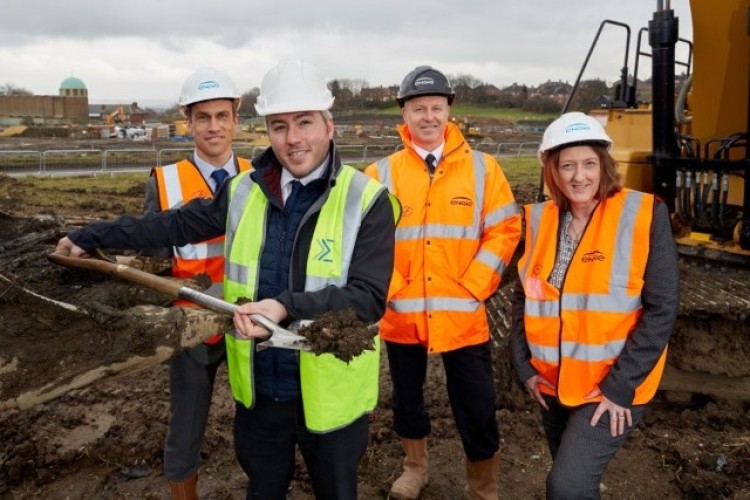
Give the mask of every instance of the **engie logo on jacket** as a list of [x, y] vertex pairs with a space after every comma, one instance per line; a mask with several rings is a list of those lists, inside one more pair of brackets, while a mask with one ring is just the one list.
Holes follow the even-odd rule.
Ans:
[[450, 205], [454, 205], [470, 207], [473, 206], [473, 201], [469, 198], [461, 196], [451, 198]]
[[595, 250], [594, 251], [586, 253], [581, 257], [581, 262], [585, 263], [598, 262], [596, 261], [603, 262], [605, 259], [605, 255], [601, 251]]

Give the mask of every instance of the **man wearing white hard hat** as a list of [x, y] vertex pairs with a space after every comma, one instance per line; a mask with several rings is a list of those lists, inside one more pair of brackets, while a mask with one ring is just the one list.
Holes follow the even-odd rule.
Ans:
[[235, 447], [240, 464], [249, 477], [247, 498], [284, 499], [295, 470], [295, 451], [298, 446], [307, 466], [316, 499], [357, 499], [357, 467], [368, 445], [369, 415], [377, 403], [379, 364], [379, 338], [375, 338], [375, 350], [367, 351], [347, 363], [332, 356], [272, 348], [256, 352], [254, 340], [268, 336], [267, 330], [251, 322], [250, 314], [260, 313], [285, 326], [296, 319], [313, 319], [326, 312], [353, 309], [361, 321], [378, 322], [384, 311], [393, 262], [395, 229], [400, 207], [381, 184], [346, 165], [342, 165], [333, 142], [332, 96], [321, 73], [303, 60], [280, 63], [264, 76], [255, 110], [266, 119], [271, 147], [253, 160], [254, 171], [240, 174], [222, 187], [213, 200], [194, 200], [170, 214], [149, 214], [139, 220], [124, 216], [113, 222], [97, 222], [74, 232], [59, 241], [56, 251], [81, 257], [97, 247], [126, 248], [157, 243], [164, 246], [198, 241], [226, 233], [224, 295], [227, 301], [251, 300], [237, 307], [234, 319], [236, 330], [225, 336], [230, 380], [236, 404]]
[[[241, 95], [234, 83], [225, 73], [206, 66], [195, 71], [184, 81], [178, 101], [194, 140], [195, 148], [190, 156], [174, 164], [154, 168], [146, 187], [145, 213], [174, 209], [194, 198], [212, 198], [226, 179], [250, 168], [250, 161], [234, 156], [232, 149], [232, 142], [238, 122], [238, 110]], [[164, 452], [164, 468], [173, 499], [197, 498], [197, 481], [201, 458], [200, 452], [209, 412], [215, 377], [218, 367], [225, 361], [224, 335], [218, 335], [203, 344], [175, 355], [169, 362], [170, 386], [170, 417]], [[206, 293], [221, 298], [224, 266], [224, 240], [222, 236], [197, 243], [173, 247], [158, 251], [144, 250], [141, 254], [168, 256], [174, 259], [172, 276], [185, 280], [205, 273], [213, 283]], [[185, 308], [192, 306], [191, 302], [180, 300], [174, 304]]]

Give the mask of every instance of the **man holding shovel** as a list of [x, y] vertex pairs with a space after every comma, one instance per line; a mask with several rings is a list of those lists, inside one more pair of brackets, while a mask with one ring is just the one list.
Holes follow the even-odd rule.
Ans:
[[[178, 101], [195, 144], [195, 149], [190, 157], [174, 164], [154, 168], [146, 187], [145, 213], [174, 209], [195, 198], [212, 198], [226, 179], [250, 168], [248, 160], [235, 157], [232, 150], [232, 142], [238, 123], [238, 113], [240, 94], [234, 83], [227, 75], [213, 68], [199, 68], [185, 80]], [[217, 369], [225, 359], [224, 336], [218, 335], [203, 344], [178, 353], [170, 359], [170, 417], [164, 452], [164, 472], [169, 481], [172, 499], [197, 499], [197, 483], [201, 446], [206, 427]], [[187, 279], [204, 273], [211, 279], [211, 285], [206, 293], [221, 298], [224, 264], [223, 249], [224, 239], [222, 236], [193, 244], [157, 250], [144, 250], [143, 255], [174, 257], [172, 276]], [[174, 303], [182, 307], [193, 306], [190, 302], [181, 300]]]
[[79, 257], [98, 247], [130, 248], [180, 245], [226, 234], [224, 296], [227, 301], [250, 300], [238, 307], [233, 320], [237, 330], [225, 336], [232, 392], [236, 400], [235, 447], [240, 464], [249, 477], [248, 498], [284, 499], [294, 472], [296, 445], [304, 457], [317, 499], [357, 499], [357, 466], [368, 445], [368, 414], [377, 402], [380, 344], [347, 363], [334, 357], [274, 348], [256, 352], [253, 340], [268, 336], [267, 330], [251, 322], [251, 314], [262, 314], [276, 322], [313, 318], [325, 312], [352, 308], [362, 322], [378, 321], [384, 312], [393, 262], [395, 225], [400, 207], [380, 183], [341, 163], [333, 141], [332, 96], [318, 70], [301, 60], [278, 64], [264, 76], [255, 110], [265, 118], [272, 146], [253, 161], [255, 171], [238, 175], [217, 192], [213, 200], [196, 199], [175, 211], [149, 214], [139, 220], [126, 215], [113, 222], [96, 222], [60, 240], [56, 251]]

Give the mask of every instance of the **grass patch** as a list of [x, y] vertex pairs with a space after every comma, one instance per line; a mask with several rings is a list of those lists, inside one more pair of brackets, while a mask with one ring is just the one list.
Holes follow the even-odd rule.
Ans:
[[511, 185], [511, 187], [523, 184], [533, 184], [535, 185], [539, 183], [541, 168], [537, 156], [524, 156], [518, 157], [512, 156], [510, 157], [502, 157], [498, 160], [502, 167], [506, 177]]

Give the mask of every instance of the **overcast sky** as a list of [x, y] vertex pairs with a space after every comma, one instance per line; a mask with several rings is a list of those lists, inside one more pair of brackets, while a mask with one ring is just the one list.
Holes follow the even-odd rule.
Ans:
[[[302, 58], [316, 65], [330, 79], [363, 79], [371, 86], [396, 84], [416, 65], [429, 64], [451, 75], [468, 74], [501, 88], [515, 82], [536, 85], [551, 79], [574, 82], [601, 21], [610, 19], [631, 25], [630, 73], [638, 30], [650, 21], [658, 0], [465, 0], [376, 0], [372, 1], [296, 0], [219, 0], [198, 2], [191, 0], [3, 0], [0, 9], [0, 84], [10, 83], [40, 95], [57, 95], [60, 82], [73, 74], [87, 85], [90, 103], [137, 102], [147, 105], [168, 105], [176, 101], [183, 80], [196, 68], [211, 65], [228, 73], [243, 92], [259, 86], [264, 73], [282, 59]], [[618, 78], [624, 61], [625, 29], [607, 26], [583, 79], [598, 77], [610, 82]], [[682, 38], [692, 38], [688, 0], [674, 0], [670, 3], [680, 21]], [[644, 61], [639, 69], [650, 75], [650, 62]]]

